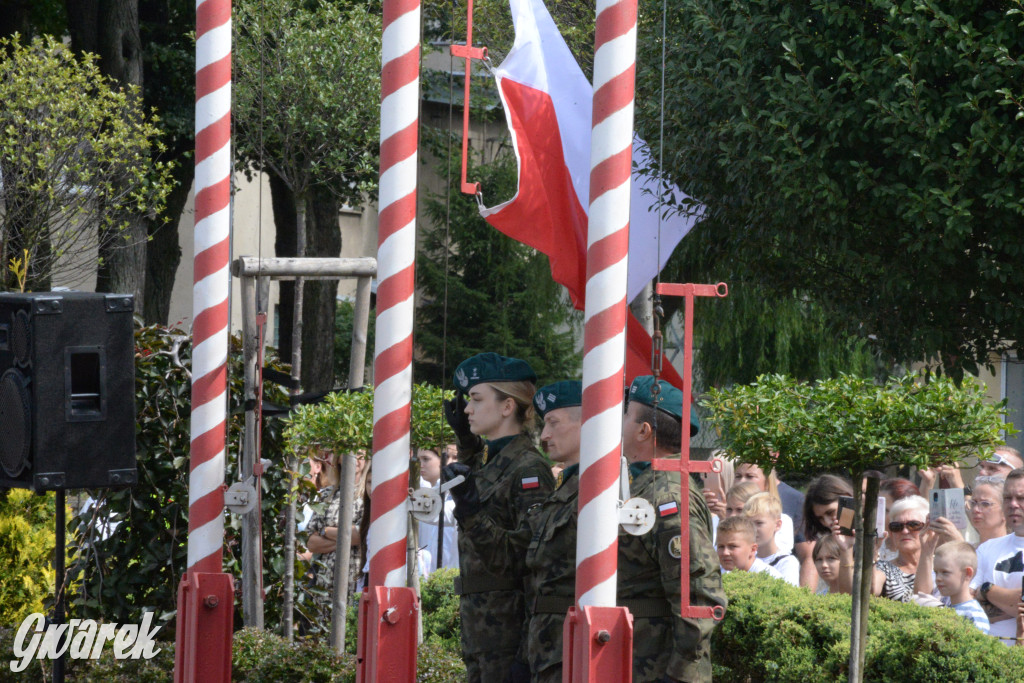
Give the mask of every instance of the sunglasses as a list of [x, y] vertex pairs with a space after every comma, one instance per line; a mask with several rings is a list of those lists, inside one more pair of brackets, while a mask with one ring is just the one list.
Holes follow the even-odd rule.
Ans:
[[893, 533], [901, 533], [905, 527], [908, 531], [915, 532], [922, 530], [926, 526], [925, 522], [914, 520], [904, 522], [889, 522], [888, 527], [889, 531]]

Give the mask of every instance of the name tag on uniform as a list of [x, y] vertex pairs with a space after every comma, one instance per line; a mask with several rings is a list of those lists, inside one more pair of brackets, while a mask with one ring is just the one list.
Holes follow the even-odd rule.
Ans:
[[679, 513], [678, 506], [674, 500], [670, 502], [659, 505], [659, 516], [664, 517]]
[[522, 478], [521, 483], [523, 489], [530, 489], [539, 488], [539, 477], [535, 476], [531, 477]]

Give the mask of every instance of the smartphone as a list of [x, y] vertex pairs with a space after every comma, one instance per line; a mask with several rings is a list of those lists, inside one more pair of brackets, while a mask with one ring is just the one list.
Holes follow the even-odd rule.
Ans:
[[855, 519], [854, 501], [852, 497], [840, 496], [838, 499], [839, 507], [838, 505], [837, 516], [840, 527], [840, 534], [848, 536], [853, 536], [854, 519]]
[[[841, 496], [839, 499], [839, 506], [837, 514], [840, 524], [840, 533], [844, 535], [852, 536], [855, 518], [854, 501], [852, 497]], [[886, 500], [884, 496], [879, 496], [877, 500], [876, 521], [875, 531], [878, 538], [883, 537], [885, 532], [885, 506]]]
[[964, 493], [959, 487], [952, 489], [935, 489], [931, 492], [930, 501], [930, 518], [943, 517], [951, 521], [957, 529], [963, 530], [967, 528], [968, 521], [965, 508]]

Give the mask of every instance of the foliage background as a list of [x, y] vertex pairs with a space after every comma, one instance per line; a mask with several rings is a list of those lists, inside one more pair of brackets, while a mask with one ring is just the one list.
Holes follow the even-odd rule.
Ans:
[[989, 353], [1024, 344], [1024, 319], [1015, 313], [1024, 301], [1024, 271], [1017, 266], [1022, 249], [1022, 97], [1024, 37], [1020, 0], [993, 3], [977, 0], [903, 2], [876, 0], [855, 4], [832, 0], [775, 3], [769, 0], [669, 0], [665, 105], [661, 107], [661, 2], [641, 2], [636, 123], [642, 136], [657, 140], [661, 114], [665, 117], [665, 169], [685, 191], [708, 206], [707, 217], [684, 242], [684, 248], [700, 250], [710, 280], [743, 279], [776, 298], [813, 296], [834, 328], [868, 341], [887, 361], [937, 360], [955, 375], [989, 362]]
[[[139, 623], [143, 611], [155, 611], [166, 632], [172, 633], [177, 587], [186, 566], [189, 425], [191, 384], [187, 372], [175, 363], [175, 354], [187, 368], [190, 357], [189, 337], [180, 331], [155, 326], [136, 328], [136, 436], [139, 482], [134, 488], [90, 492], [97, 501], [95, 512], [76, 519], [73, 559], [68, 574], [81, 581], [80, 593], [70, 597], [70, 616]], [[282, 521], [287, 489], [280, 421], [269, 418], [263, 426], [263, 456], [273, 463], [261, 479], [262, 493], [265, 607], [266, 622], [273, 625], [279, 618], [284, 561]], [[225, 482], [237, 480], [237, 455], [241, 447], [244, 414], [241, 407], [242, 391], [241, 348], [237, 338], [232, 338], [229, 359], [229, 429]], [[238, 517], [228, 514], [224, 550], [225, 570], [236, 576], [236, 592], [239, 588], [241, 535]], [[288, 403], [280, 388], [268, 383], [264, 386], [266, 400]], [[100, 538], [99, 525], [105, 520], [120, 524], [107, 539]], [[281, 369], [271, 352], [267, 362]]]
[[54, 523], [56, 511], [54, 492], [37, 495], [27, 489], [0, 490], [0, 625], [18, 624], [31, 613], [44, 612], [44, 607], [52, 607], [55, 572], [53, 568], [55, 537]]
[[[171, 187], [169, 166], [155, 157], [164, 149], [155, 116], [143, 112], [136, 88], [125, 90], [101, 74], [95, 55], [76, 56], [58, 40], [45, 36], [24, 44], [18, 37], [0, 40], [0, 128], [4, 132], [0, 140], [0, 203], [4, 206], [0, 223], [0, 289], [27, 291], [48, 290], [54, 276], [62, 276], [67, 284], [91, 276], [97, 264], [92, 249], [122, 245], [130, 222], [141, 217], [155, 218], [163, 209]], [[27, 271], [21, 280], [7, 267], [13, 259], [27, 259]]]

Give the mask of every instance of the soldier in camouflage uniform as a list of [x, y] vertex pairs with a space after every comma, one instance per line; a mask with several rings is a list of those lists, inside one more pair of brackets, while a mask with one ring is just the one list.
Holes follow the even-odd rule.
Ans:
[[[654, 471], [651, 467], [652, 458], [678, 456], [681, 443], [682, 393], [664, 381], [659, 382], [660, 394], [652, 395], [653, 377], [637, 377], [631, 386], [623, 422], [623, 452], [630, 464], [631, 496], [644, 498], [654, 505], [656, 522], [648, 534], [633, 536], [620, 532], [618, 550], [618, 603], [629, 605], [634, 617], [633, 683], [711, 680], [710, 639], [715, 623], [712, 619], [683, 619], [680, 612], [681, 501], [679, 472]], [[691, 476], [689, 505], [690, 594], [691, 604], [705, 606], [726, 605], [718, 561], [712, 542], [711, 515]], [[691, 413], [691, 434], [698, 428]]]
[[508, 680], [559, 683], [562, 679], [562, 630], [567, 611], [574, 603], [579, 453], [581, 422], [581, 382], [564, 381], [543, 387], [534, 397], [534, 408], [544, 420], [541, 438], [550, 459], [564, 468], [558, 478], [556, 490], [541, 504], [528, 511], [524, 524], [515, 529], [503, 528], [487, 515], [479, 514], [464, 521], [462, 533], [471, 535], [480, 546], [489, 549], [483, 560], [498, 570], [511, 564], [515, 558], [526, 556], [526, 618], [524, 642], [519, 655], [521, 668], [516, 668]]
[[[460, 575], [455, 587], [460, 596], [461, 640], [468, 682], [498, 683], [508, 677], [520, 648], [525, 617], [523, 586], [525, 570], [521, 555], [509, 557], [501, 567], [492, 563], [494, 551], [465, 530], [478, 515], [503, 528], [512, 530], [524, 525], [527, 512], [548, 497], [555, 483], [550, 468], [534, 447], [527, 431], [532, 420], [535, 375], [526, 362], [485, 352], [460, 363], [455, 374], [457, 398], [445, 406], [446, 415], [456, 434], [460, 449], [458, 463], [444, 466], [443, 481], [462, 474], [467, 481], [450, 489], [460, 527], [459, 541]], [[483, 445], [476, 437], [487, 439]]]

